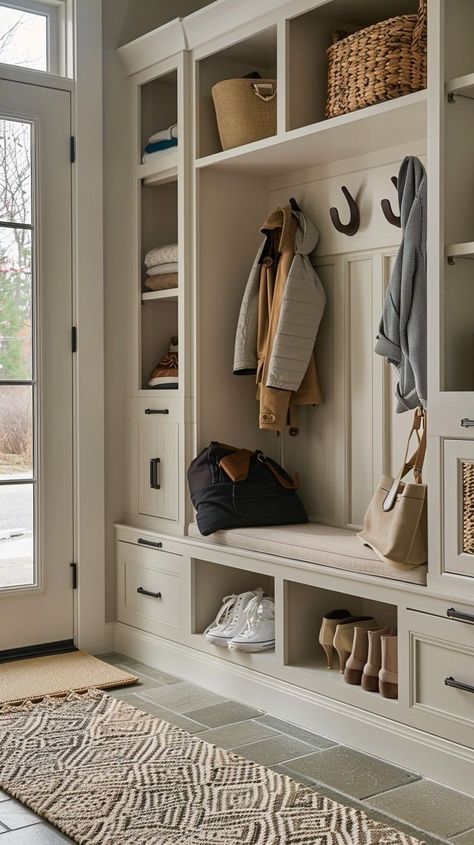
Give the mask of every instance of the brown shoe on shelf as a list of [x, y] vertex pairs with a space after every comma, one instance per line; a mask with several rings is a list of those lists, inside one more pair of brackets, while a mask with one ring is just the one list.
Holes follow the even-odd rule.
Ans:
[[166, 354], [153, 370], [148, 383], [149, 387], [160, 389], [178, 389], [178, 337], [171, 338], [168, 352]]
[[319, 634], [319, 643], [325, 652], [327, 659], [327, 665], [328, 669], [332, 669], [334, 646], [333, 646], [335, 631], [337, 626], [340, 622], [349, 620], [353, 618], [348, 610], [344, 609], [337, 609], [326, 614], [323, 618]]
[[384, 698], [398, 699], [398, 639], [396, 634], [388, 634], [381, 637], [381, 649], [382, 665], [379, 674], [379, 687], [380, 693]]
[[348, 659], [352, 651], [353, 646], [354, 632], [356, 626], [365, 629], [374, 629], [378, 627], [377, 622], [371, 617], [363, 616], [361, 617], [355, 617], [350, 621], [339, 624], [336, 629], [333, 643], [339, 658], [340, 672], [343, 673]]
[[362, 674], [361, 685], [364, 690], [372, 692], [379, 692], [379, 672], [381, 668], [381, 637], [389, 633], [389, 628], [385, 627], [367, 632], [368, 642], [368, 650], [367, 659]]

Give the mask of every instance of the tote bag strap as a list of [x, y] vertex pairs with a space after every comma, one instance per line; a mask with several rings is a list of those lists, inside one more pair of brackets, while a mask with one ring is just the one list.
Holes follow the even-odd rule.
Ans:
[[[403, 464], [391, 487], [383, 503], [383, 511], [389, 511], [394, 507], [401, 480], [413, 469], [416, 484], [422, 484], [422, 471], [426, 450], [426, 427], [425, 412], [423, 408], [419, 407], [415, 411], [411, 429], [409, 433]], [[417, 440], [417, 446], [412, 456], [408, 459], [411, 441], [414, 434]]]

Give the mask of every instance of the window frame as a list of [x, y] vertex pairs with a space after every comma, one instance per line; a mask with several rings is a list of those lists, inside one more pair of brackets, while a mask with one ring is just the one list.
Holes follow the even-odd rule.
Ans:
[[[46, 70], [35, 68], [28, 68], [36, 73], [56, 75], [65, 75], [65, 69], [62, 65], [61, 56], [64, 52], [61, 48], [65, 35], [65, 4], [64, 0], [0, 0], [0, 8], [5, 7], [32, 14], [36, 14], [46, 18], [46, 34], [47, 42], [46, 46], [47, 64]], [[2, 63], [14, 68], [21, 66], [9, 63]]]

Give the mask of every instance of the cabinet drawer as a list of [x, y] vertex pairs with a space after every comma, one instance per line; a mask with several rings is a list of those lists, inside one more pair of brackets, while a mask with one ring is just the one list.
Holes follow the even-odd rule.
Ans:
[[474, 440], [446, 440], [444, 444], [444, 486], [443, 490], [444, 528], [445, 543], [444, 548], [444, 572], [474, 577]]
[[409, 626], [409, 642], [410, 678], [409, 703], [412, 720], [419, 728], [469, 746], [474, 747], [474, 624], [464, 624], [447, 619], [409, 611], [407, 615]]
[[165, 552], [118, 541], [117, 546], [118, 590], [118, 604], [117, 613], [118, 621], [128, 624], [146, 631], [174, 638], [182, 626], [182, 600], [183, 562], [180, 555]]

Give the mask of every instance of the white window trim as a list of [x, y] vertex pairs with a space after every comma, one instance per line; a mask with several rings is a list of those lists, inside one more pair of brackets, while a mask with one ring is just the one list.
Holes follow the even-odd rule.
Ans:
[[54, 75], [67, 75], [67, 62], [66, 57], [67, 51], [63, 45], [66, 39], [66, 32], [67, 10], [65, 0], [0, 0], [0, 5], [32, 14], [37, 14], [46, 18], [47, 24], [47, 70], [33, 69], [38, 73], [46, 73]]

